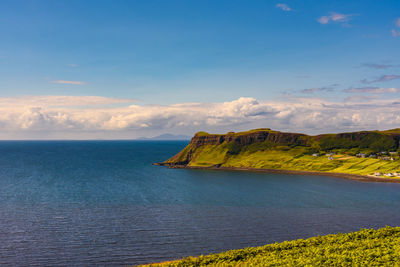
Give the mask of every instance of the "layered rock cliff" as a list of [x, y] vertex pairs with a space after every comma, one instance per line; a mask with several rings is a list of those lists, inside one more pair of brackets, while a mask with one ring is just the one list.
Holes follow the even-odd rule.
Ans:
[[258, 143], [266, 141], [279, 144], [286, 144], [307, 145], [307, 135], [303, 134], [293, 133], [289, 133], [274, 131], [267, 129], [262, 129], [260, 130], [254, 130], [249, 132], [239, 133], [233, 133], [233, 132], [222, 135], [214, 134], [199, 133], [194, 136], [191, 140], [190, 144], [194, 147], [199, 147], [205, 145], [217, 145], [221, 144], [225, 142], [230, 143], [232, 142], [244, 146], [249, 145], [254, 143]]
[[225, 163], [227, 158], [231, 159], [235, 155], [246, 152], [246, 156], [257, 151], [265, 151], [274, 147], [287, 147], [286, 150], [296, 147], [303, 147], [303, 154], [307, 154], [317, 153], [321, 151], [329, 151], [337, 149], [356, 149], [365, 150], [374, 153], [382, 151], [393, 151], [399, 149], [400, 131], [399, 129], [384, 131], [364, 131], [334, 134], [325, 134], [314, 136], [298, 133], [292, 133], [275, 131], [268, 128], [262, 128], [244, 132], [220, 134], [209, 134], [205, 132], [200, 132], [195, 135], [184, 149], [176, 155], [161, 164], [170, 166], [177, 165], [188, 165], [193, 164], [197, 158], [202, 158], [209, 157], [208, 161], [220, 165]]

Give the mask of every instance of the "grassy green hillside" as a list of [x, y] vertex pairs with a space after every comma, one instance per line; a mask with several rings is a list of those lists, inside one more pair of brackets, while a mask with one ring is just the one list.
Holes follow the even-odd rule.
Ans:
[[381, 160], [374, 158], [360, 158], [355, 156], [344, 154], [337, 154], [332, 156], [334, 160], [329, 160], [327, 155], [314, 156], [303, 147], [297, 147], [291, 148], [284, 146], [276, 147], [263, 150], [254, 151], [245, 149], [238, 153], [230, 154], [231, 150], [223, 146], [216, 146], [208, 145], [195, 152], [195, 159], [190, 162], [187, 166], [200, 166], [204, 167], [208, 166], [219, 165], [223, 167], [241, 167], [290, 170], [319, 171], [330, 172], [347, 173], [365, 175], [373, 174], [375, 172], [379, 172], [386, 173], [400, 170], [400, 161]]
[[398, 129], [386, 131], [376, 131], [335, 134], [327, 134], [315, 136], [277, 132], [266, 128], [238, 133], [229, 133], [225, 135], [213, 135], [203, 132], [196, 134], [189, 145], [177, 155], [165, 162], [171, 164], [181, 164], [193, 167], [209, 167], [213, 166], [224, 167], [255, 168], [304, 171], [329, 172], [364, 175], [371, 175], [375, 172], [386, 173], [400, 172], [400, 161], [398, 156], [400, 133]]
[[315, 237], [266, 245], [261, 247], [254, 247], [197, 257], [189, 257], [181, 260], [150, 265], [151, 266], [399, 266], [400, 260], [400, 227], [387, 227], [377, 230], [370, 230], [366, 229], [351, 233], [345, 234], [339, 234]]

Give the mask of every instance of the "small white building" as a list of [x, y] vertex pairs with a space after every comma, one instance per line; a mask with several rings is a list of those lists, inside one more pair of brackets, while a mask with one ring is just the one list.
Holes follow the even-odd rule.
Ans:
[[317, 157], [319, 156], [319, 153], [313, 153], [312, 156]]

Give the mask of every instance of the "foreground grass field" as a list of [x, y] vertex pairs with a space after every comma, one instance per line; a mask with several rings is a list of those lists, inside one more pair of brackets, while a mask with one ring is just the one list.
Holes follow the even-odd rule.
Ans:
[[217, 254], [212, 254], [204, 256], [185, 258], [181, 260], [149, 265], [150, 266], [400, 266], [400, 227], [386, 227], [378, 230], [368, 229], [364, 229], [356, 232], [345, 234], [340, 233], [338, 234], [315, 237], [266, 245], [261, 247], [255, 247], [229, 251]]

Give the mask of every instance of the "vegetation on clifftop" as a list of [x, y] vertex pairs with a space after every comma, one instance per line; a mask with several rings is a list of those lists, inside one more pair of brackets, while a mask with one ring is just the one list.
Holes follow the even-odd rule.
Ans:
[[326, 172], [366, 175], [371, 175], [376, 172], [387, 173], [400, 172], [400, 161], [398, 156], [400, 135], [400, 129], [384, 131], [369, 131], [335, 134], [327, 134], [312, 136], [294, 133], [285, 133], [271, 130], [266, 127], [245, 132], [235, 133], [231, 132], [224, 135], [215, 135], [202, 132], [195, 135], [187, 147], [175, 156], [164, 163], [200, 167], [209, 167], [213, 166], [226, 167], [252, 168]]
[[364, 229], [356, 232], [345, 234], [340, 233], [332, 235], [320, 236], [310, 238], [271, 244], [259, 247], [253, 247], [196, 257], [190, 257], [180, 260], [156, 264], [152, 264], [149, 266], [256, 266], [398, 266], [400, 259], [400, 227], [387, 227], [376, 230], [370, 229]]

